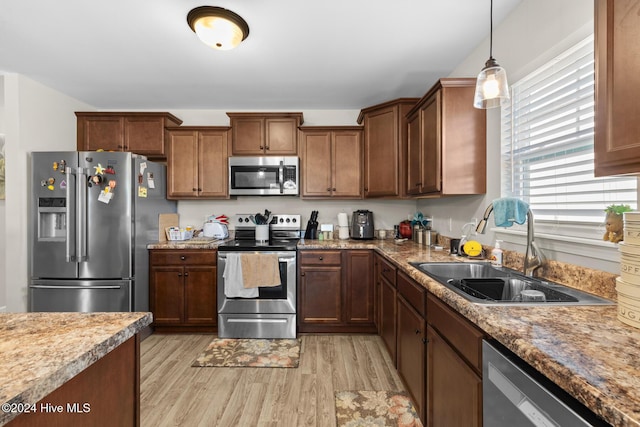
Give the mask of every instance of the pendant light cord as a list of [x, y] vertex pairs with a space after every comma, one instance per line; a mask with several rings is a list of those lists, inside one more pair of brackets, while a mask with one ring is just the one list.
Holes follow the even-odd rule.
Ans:
[[490, 3], [490, 59], [494, 58], [493, 57], [492, 55], [492, 51], [493, 27], [493, 0], [491, 0]]

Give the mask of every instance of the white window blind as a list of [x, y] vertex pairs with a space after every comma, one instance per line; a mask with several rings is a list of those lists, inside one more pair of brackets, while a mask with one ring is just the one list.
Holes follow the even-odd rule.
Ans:
[[[594, 178], [593, 170], [594, 148], [594, 44], [591, 36], [534, 72], [512, 85], [512, 105], [502, 108], [502, 196], [521, 198], [529, 203], [537, 222], [552, 222], [558, 225], [603, 224], [605, 207], [611, 204], [627, 204], [637, 209], [637, 179], [633, 177], [616, 177]], [[567, 234], [571, 234], [570, 227], [566, 227]]]

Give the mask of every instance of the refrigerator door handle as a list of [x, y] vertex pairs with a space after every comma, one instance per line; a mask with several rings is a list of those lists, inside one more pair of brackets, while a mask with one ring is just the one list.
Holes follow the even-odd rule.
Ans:
[[52, 286], [44, 285], [30, 285], [30, 288], [39, 289], [121, 289], [121, 286], [56, 286], [50, 285]]
[[65, 260], [68, 262], [77, 262], [76, 230], [76, 210], [75, 189], [77, 185], [77, 179], [76, 171], [70, 167], [66, 167], [65, 170], [68, 181], [75, 180], [76, 182], [67, 182], [66, 192], [65, 194], [66, 200], [65, 202], [66, 210], [65, 214], [67, 219], [66, 229], [65, 254]]
[[88, 258], [87, 253], [87, 188], [88, 176], [83, 168], [78, 168], [77, 181], [77, 190], [76, 221], [77, 229], [76, 233], [78, 253], [78, 262], [86, 262]]

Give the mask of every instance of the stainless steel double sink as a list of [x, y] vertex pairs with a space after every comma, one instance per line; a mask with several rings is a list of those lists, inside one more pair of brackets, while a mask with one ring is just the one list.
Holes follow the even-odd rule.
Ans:
[[473, 303], [481, 304], [508, 305], [611, 305], [615, 302], [569, 287], [537, 278], [526, 276], [515, 270], [503, 267], [494, 267], [488, 263], [474, 262], [425, 263], [414, 262], [409, 263], [422, 272]]

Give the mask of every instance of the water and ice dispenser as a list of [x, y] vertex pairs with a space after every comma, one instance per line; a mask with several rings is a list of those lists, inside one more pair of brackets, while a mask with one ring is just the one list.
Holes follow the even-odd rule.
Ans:
[[50, 197], [46, 198], [42, 197], [38, 199], [38, 241], [65, 241], [67, 224], [66, 211], [66, 199], [59, 197]]

